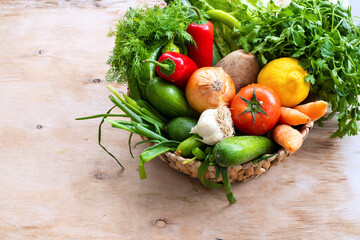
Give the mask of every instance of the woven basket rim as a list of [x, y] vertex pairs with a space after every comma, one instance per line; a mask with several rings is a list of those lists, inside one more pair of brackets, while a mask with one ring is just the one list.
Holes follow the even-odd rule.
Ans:
[[[275, 166], [287, 157], [293, 154], [284, 148], [280, 148], [274, 155], [267, 159], [261, 160], [255, 165], [250, 161], [237, 166], [228, 167], [229, 177], [231, 182], [238, 181], [246, 181], [259, 176], [264, 173], [271, 168]], [[194, 160], [186, 164], [183, 162], [190, 160], [190, 159], [179, 156], [172, 152], [167, 152], [159, 156], [161, 160], [169, 164], [169, 166], [180, 172], [181, 172], [193, 178], [198, 178], [197, 172], [200, 165], [202, 161]], [[299, 131], [302, 136], [304, 142], [307, 137], [309, 132], [313, 127], [314, 122], [311, 121], [306, 124], [300, 126]], [[205, 174], [205, 178], [211, 181], [215, 181], [216, 166], [209, 166], [209, 167]], [[222, 182], [221, 175], [216, 182]], [[155, 143], [149, 143], [149, 145], [153, 145]]]

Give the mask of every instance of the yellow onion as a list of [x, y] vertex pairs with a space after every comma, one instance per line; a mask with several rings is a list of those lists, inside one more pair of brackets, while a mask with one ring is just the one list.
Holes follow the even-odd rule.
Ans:
[[220, 104], [222, 102], [226, 103], [227, 105], [230, 104], [235, 95], [235, 87], [233, 82], [230, 76], [224, 71], [222, 67], [205, 67], [197, 70], [192, 74], [187, 83], [186, 88], [186, 97], [188, 102], [193, 109], [200, 113], [201, 113], [207, 109], [217, 108]]

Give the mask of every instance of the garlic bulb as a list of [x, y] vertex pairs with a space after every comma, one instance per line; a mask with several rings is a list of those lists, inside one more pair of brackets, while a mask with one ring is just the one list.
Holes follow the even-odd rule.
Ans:
[[208, 109], [203, 112], [200, 117], [198, 121], [196, 126], [191, 129], [191, 133], [195, 133], [202, 137], [202, 142], [208, 145], [214, 145], [218, 142], [225, 138], [229, 137], [234, 136], [235, 131], [233, 126], [233, 122], [232, 122], [230, 109], [226, 105], [225, 103], [221, 103], [219, 107], [215, 109]]

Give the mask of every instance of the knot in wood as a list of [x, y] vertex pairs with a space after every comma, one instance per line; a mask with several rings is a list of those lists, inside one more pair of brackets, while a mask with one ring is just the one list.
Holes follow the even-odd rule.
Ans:
[[155, 225], [160, 228], [162, 228], [166, 226], [167, 225], [167, 221], [164, 219], [158, 219], [155, 221]]
[[103, 173], [98, 171], [98, 172], [95, 173], [94, 176], [96, 179], [101, 180], [105, 179], [105, 174], [103, 174]]

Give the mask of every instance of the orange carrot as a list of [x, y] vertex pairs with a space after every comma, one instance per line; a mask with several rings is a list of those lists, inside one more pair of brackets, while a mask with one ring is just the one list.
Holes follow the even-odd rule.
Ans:
[[324, 101], [320, 100], [318, 101], [312, 102], [305, 104], [296, 106], [293, 108], [303, 113], [311, 118], [311, 121], [315, 121], [321, 117], [326, 113], [328, 104]]
[[297, 110], [291, 108], [285, 107], [281, 107], [281, 111], [280, 116], [278, 121], [278, 125], [279, 124], [296, 125], [305, 124], [311, 120], [308, 116], [304, 114]]
[[301, 146], [303, 142], [303, 138], [300, 132], [288, 125], [282, 124], [275, 126], [272, 132], [272, 134], [274, 141], [283, 147], [290, 152], [294, 152], [298, 150]]

